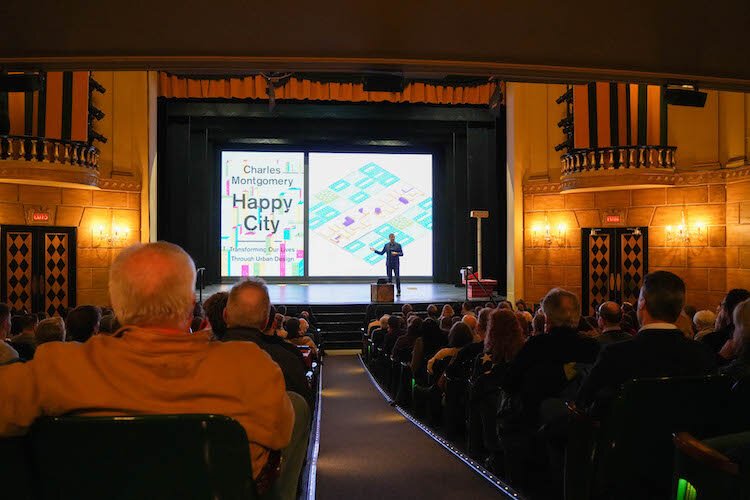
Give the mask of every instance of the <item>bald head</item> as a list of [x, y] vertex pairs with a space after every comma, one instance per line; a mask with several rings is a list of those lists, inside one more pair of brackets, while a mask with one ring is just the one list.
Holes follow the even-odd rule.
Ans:
[[610, 301], [600, 304], [598, 311], [598, 315], [601, 328], [619, 326], [622, 320], [622, 311], [620, 307], [617, 303]]
[[236, 327], [255, 328], [262, 331], [266, 327], [269, 317], [270, 301], [266, 284], [261, 279], [249, 278], [234, 285], [230, 292], [225, 311], [225, 318], [228, 328]]
[[146, 244], [136, 244], [122, 250], [110, 267], [109, 284], [110, 297], [115, 314], [121, 324], [128, 325], [184, 329], [189, 327], [195, 300], [194, 290], [196, 273], [194, 263], [190, 256], [179, 246], [164, 241]]

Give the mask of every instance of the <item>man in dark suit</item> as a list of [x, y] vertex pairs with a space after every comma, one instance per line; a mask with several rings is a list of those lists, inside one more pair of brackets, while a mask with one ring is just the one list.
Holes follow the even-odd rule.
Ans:
[[737, 305], [750, 297], [750, 291], [743, 289], [732, 289], [727, 294], [721, 304], [715, 331], [701, 337], [699, 340], [709, 347], [712, 351], [718, 355], [725, 344], [733, 335], [734, 329], [733, 312]]
[[581, 388], [576, 399], [578, 407], [585, 408], [595, 401], [600, 409], [607, 407], [611, 399], [626, 381], [639, 378], [686, 376], [697, 376], [711, 373], [715, 368], [714, 355], [702, 344], [686, 338], [675, 324], [683, 308], [685, 299], [685, 285], [681, 278], [667, 271], [658, 271], [645, 275], [637, 307], [637, 314], [641, 327], [634, 339], [630, 341], [614, 343], [604, 348]]
[[389, 283], [392, 283], [393, 274], [395, 273], [397, 292], [397, 296], [401, 296], [400, 285], [400, 258], [403, 254], [402, 246], [395, 241], [395, 236], [392, 232], [389, 236], [389, 242], [385, 244], [382, 250], [378, 251], [374, 248], [370, 246], [370, 250], [380, 255], [386, 254], [386, 268]]
[[631, 335], [623, 331], [621, 327], [622, 313], [620, 306], [614, 302], [608, 301], [601, 304], [597, 311], [597, 319], [598, 325], [602, 333], [597, 340], [602, 346], [621, 341], [633, 339]]

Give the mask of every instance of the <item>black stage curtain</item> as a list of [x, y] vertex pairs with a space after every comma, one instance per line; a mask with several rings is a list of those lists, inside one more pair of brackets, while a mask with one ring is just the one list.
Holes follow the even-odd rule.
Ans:
[[490, 218], [483, 221], [484, 275], [498, 279], [501, 293], [506, 289], [506, 216], [505, 121], [504, 110], [497, 118], [481, 107], [446, 107], [388, 104], [332, 104], [280, 103], [270, 112], [267, 103], [172, 100], [161, 98], [159, 102], [159, 154], [157, 200], [157, 238], [179, 244], [191, 254], [199, 267], [205, 267], [207, 284], [220, 282], [220, 151], [224, 149], [260, 149], [329, 151], [426, 152], [434, 154], [433, 183], [433, 281], [443, 283], [458, 283], [460, 266], [476, 264], [476, 224], [469, 216], [470, 210], [490, 210]]

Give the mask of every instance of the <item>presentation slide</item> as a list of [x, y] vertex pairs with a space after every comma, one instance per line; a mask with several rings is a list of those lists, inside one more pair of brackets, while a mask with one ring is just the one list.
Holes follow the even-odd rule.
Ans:
[[261, 276], [269, 277], [304, 276], [304, 153], [275, 152], [223, 151], [221, 157], [222, 186], [221, 207], [221, 275], [227, 277]]
[[309, 249], [308, 253], [309, 277], [380, 277], [386, 274], [385, 256], [371, 252], [370, 247], [382, 250], [391, 232], [402, 246], [403, 256], [400, 260], [401, 276], [432, 276], [432, 154], [309, 153]]

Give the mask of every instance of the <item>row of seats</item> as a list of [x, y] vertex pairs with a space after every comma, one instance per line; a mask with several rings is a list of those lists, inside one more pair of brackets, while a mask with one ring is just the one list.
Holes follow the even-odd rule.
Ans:
[[[750, 498], [750, 470], [708, 446], [701, 439], [723, 436], [720, 440], [735, 439], [737, 448], [750, 442], [750, 433], [744, 433], [750, 421], [750, 394], [745, 394], [750, 383], [719, 375], [635, 380], [626, 384], [606, 419], [597, 420], [579, 411], [571, 404], [561, 412], [561, 417], [539, 429], [537, 441], [522, 446], [545, 446], [557, 442], [564, 473], [564, 498], [572, 500], [607, 498], [666, 498], [660, 492], [670, 492], [676, 500]], [[366, 334], [362, 355], [371, 371], [395, 402], [479, 461], [486, 457], [486, 431], [481, 398], [477, 398], [478, 380], [448, 378], [443, 388], [436, 387], [437, 378], [430, 376], [425, 384], [415, 379], [408, 362], [396, 360]]]

